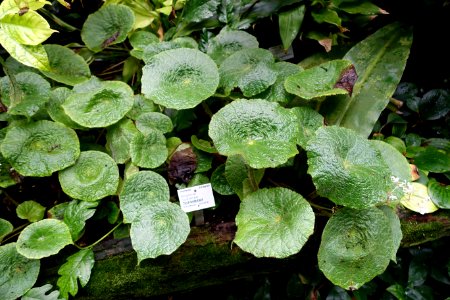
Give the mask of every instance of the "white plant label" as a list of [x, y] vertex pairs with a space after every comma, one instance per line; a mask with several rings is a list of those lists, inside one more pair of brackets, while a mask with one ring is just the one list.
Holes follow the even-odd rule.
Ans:
[[177, 191], [181, 207], [184, 212], [189, 212], [203, 209], [213, 207], [215, 206], [215, 202], [211, 185], [210, 183], [205, 184], [179, 190]]

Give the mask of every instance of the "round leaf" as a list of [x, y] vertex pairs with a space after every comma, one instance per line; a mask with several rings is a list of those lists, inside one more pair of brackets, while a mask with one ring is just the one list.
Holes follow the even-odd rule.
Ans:
[[55, 44], [43, 45], [47, 53], [51, 69], [48, 71], [41, 71], [44, 75], [56, 81], [72, 86], [88, 80], [91, 75], [89, 67], [84, 59], [67, 47]]
[[31, 176], [42, 177], [49, 176], [54, 172], [65, 168], [73, 164], [80, 154], [79, 141], [75, 131], [59, 123], [43, 120], [35, 122], [18, 125], [9, 129], [1, 145], [1, 150], [3, 155], [11, 164], [17, 172], [24, 176]]
[[407, 208], [413, 211], [417, 212], [421, 214], [431, 213], [436, 211], [439, 209], [432, 201], [428, 192], [427, 186], [417, 182], [412, 182], [412, 192], [405, 195], [401, 200], [401, 204]]
[[72, 120], [81, 125], [89, 128], [104, 127], [114, 124], [124, 117], [128, 111], [132, 108], [134, 102], [133, 91], [130, 86], [120, 81], [104, 81], [90, 91], [86, 92], [71, 94], [62, 105], [66, 113]]
[[49, 100], [46, 105], [47, 111], [49, 115], [53, 121], [61, 123], [71, 128], [76, 129], [86, 129], [85, 127], [81, 126], [68, 117], [61, 105], [65, 102], [65, 101], [73, 92], [69, 89], [65, 87], [59, 87], [51, 91]]
[[275, 83], [277, 76], [277, 72], [274, 68], [274, 58], [271, 52], [268, 50], [257, 48], [247, 48], [236, 52], [224, 60], [219, 68], [220, 78], [220, 85], [224, 90], [225, 94], [229, 94], [234, 88], [238, 88], [242, 91], [244, 96], [249, 97], [259, 94]]
[[13, 225], [8, 221], [4, 219], [0, 218], [0, 242], [2, 241], [3, 237], [4, 237], [13, 231]]
[[392, 190], [391, 176], [389, 168], [384, 161], [381, 155], [372, 145], [368, 140], [363, 138], [352, 130], [341, 127], [333, 126], [319, 128], [316, 132], [316, 135], [310, 139], [306, 148], [308, 157], [308, 172], [312, 177], [315, 186], [316, 186], [318, 194], [328, 198], [337, 204], [347, 206], [354, 208], [363, 208], [373, 206], [379, 203], [386, 201], [388, 197], [388, 191]]
[[306, 147], [308, 142], [315, 134], [316, 130], [324, 125], [324, 120], [323, 116], [316, 111], [309, 107], [295, 107], [290, 110], [297, 116], [297, 124], [299, 128], [299, 133], [297, 139], [297, 144], [301, 146], [304, 150]]
[[140, 115], [136, 120], [136, 127], [145, 135], [149, 134], [155, 130], [155, 129], [160, 131], [164, 133], [172, 132], [173, 126], [171, 119], [167, 116], [161, 113], [155, 112], [148, 112]]
[[291, 157], [298, 153], [296, 142], [298, 131], [295, 114], [275, 103], [268, 102], [260, 99], [247, 100], [241, 99], [232, 102], [221, 109], [212, 117], [209, 127], [209, 134], [220, 154], [228, 156], [238, 154], [242, 155], [247, 163], [254, 168], [262, 168], [275, 167], [285, 162]]
[[427, 146], [424, 150], [417, 153], [414, 157], [413, 163], [420, 169], [423, 170], [438, 173], [442, 173], [450, 171], [450, 152], [443, 149], [438, 149], [431, 146]]
[[19, 204], [16, 209], [17, 216], [22, 219], [25, 219], [31, 222], [35, 222], [43, 219], [45, 211], [45, 207], [38, 203], [34, 201], [30, 200], [31, 201], [26, 201]]
[[81, 33], [81, 37], [83, 41], [89, 49], [95, 52], [98, 52], [111, 45], [123, 42], [127, 38], [127, 34], [132, 30], [135, 19], [133, 11], [129, 7], [122, 5], [111, 4], [100, 8], [100, 9], [89, 15], [84, 24]]
[[442, 184], [438, 182], [434, 179], [430, 179], [427, 185], [428, 187], [428, 192], [431, 199], [438, 207], [446, 209], [450, 209], [450, 186], [448, 185]]
[[52, 219], [45, 219], [31, 224], [24, 229], [20, 234], [17, 241], [17, 251], [24, 256], [31, 259], [38, 259], [56, 254], [67, 245], [72, 244], [72, 240], [69, 228], [63, 221]]
[[180, 109], [192, 108], [200, 103], [214, 94], [219, 82], [219, 74], [216, 65], [213, 60], [199, 50], [184, 48], [179, 48], [162, 52], [152, 57], [143, 68], [142, 83], [142, 92], [156, 103], [169, 108]]
[[392, 175], [398, 178], [403, 181], [407, 181], [408, 182], [412, 180], [411, 169], [409, 163], [405, 157], [393, 146], [385, 142], [377, 140], [371, 140], [370, 142], [380, 153], [390, 170]]
[[130, 157], [130, 144], [134, 136], [139, 133], [134, 124], [130, 119], [125, 118], [120, 121], [112, 126], [108, 127], [106, 137], [106, 147], [109, 152], [111, 156], [118, 164], [122, 164], [126, 162]]
[[0, 247], [0, 294], [3, 300], [14, 300], [21, 296], [34, 285], [38, 277], [40, 268], [40, 260], [31, 260], [19, 254], [16, 249], [16, 243], [10, 243]]
[[236, 224], [238, 228], [234, 241], [243, 250], [251, 253], [257, 257], [269, 257], [284, 258], [294, 254], [298, 253], [314, 230], [314, 223], [315, 217], [311, 207], [305, 199], [300, 195], [286, 188], [273, 188], [271, 189], [262, 189], [248, 195], [241, 203], [240, 209], [236, 217]]
[[357, 289], [367, 282], [371, 280], [376, 276], [384, 272], [388, 265], [390, 260], [393, 247], [393, 240], [390, 223], [388, 219], [380, 209], [374, 207], [366, 209], [358, 210], [348, 208], [344, 208], [340, 210], [329, 219], [324, 229], [318, 255], [319, 268], [332, 283], [346, 289]]
[[138, 263], [147, 258], [154, 258], [161, 255], [168, 255], [174, 252], [179, 246], [185, 242], [190, 231], [189, 219], [186, 213], [182, 211], [178, 205], [168, 202], [157, 202], [142, 211], [137, 219], [131, 224], [130, 235], [133, 248], [137, 252]]
[[163, 134], [159, 131], [155, 129], [151, 130], [147, 129], [149, 131], [147, 135], [143, 135], [142, 133], [137, 133], [131, 141], [130, 146], [130, 153], [132, 162], [136, 165], [140, 167], [147, 168], [154, 168], [158, 167], [163, 164], [166, 160], [168, 155], [168, 151], [166, 145], [166, 140]]
[[120, 208], [123, 214], [125, 223], [131, 223], [138, 219], [140, 211], [147, 208], [152, 207], [155, 203], [169, 201], [170, 196], [169, 187], [166, 180], [160, 175], [152, 171], [140, 171], [129, 176], [125, 181], [120, 195]]
[[119, 171], [115, 162], [108, 154], [98, 151], [86, 151], [81, 153], [78, 159], [74, 165], [59, 172], [59, 181], [64, 192], [72, 198], [88, 201], [96, 201], [110, 195], [116, 194], [119, 182]]

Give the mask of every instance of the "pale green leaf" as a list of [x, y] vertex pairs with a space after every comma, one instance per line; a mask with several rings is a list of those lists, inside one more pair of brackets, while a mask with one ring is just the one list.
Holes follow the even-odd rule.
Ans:
[[10, 243], [0, 247], [0, 295], [2, 296], [2, 300], [15, 300], [21, 296], [33, 286], [38, 278], [40, 267], [40, 260], [29, 259], [19, 254], [16, 248], [16, 243]]
[[70, 231], [67, 225], [62, 221], [54, 219], [45, 219], [28, 225], [20, 234], [17, 241], [17, 251], [21, 254], [28, 258], [34, 259], [38, 259], [56, 254], [67, 245], [72, 244], [72, 241]]
[[130, 143], [130, 151], [131, 161], [135, 164], [140, 167], [147, 168], [154, 168], [158, 167], [163, 164], [166, 160], [168, 155], [168, 151], [166, 145], [166, 140], [163, 134], [159, 130], [147, 128], [147, 134], [145, 135], [139, 132], [140, 133], [135, 134]]
[[96, 210], [98, 203], [96, 202], [81, 201], [77, 200], [71, 200], [68, 204], [64, 211], [64, 221], [69, 228], [73, 241], [77, 241], [81, 236], [87, 220], [93, 216]]
[[236, 217], [237, 232], [234, 241], [240, 248], [247, 252], [251, 253], [257, 257], [269, 257], [284, 258], [292, 255], [298, 253], [314, 230], [314, 225], [315, 217], [311, 207], [305, 199], [299, 194], [285, 188], [272, 188], [270, 189], [261, 189], [245, 197], [241, 204], [239, 211]]
[[0, 241], [7, 235], [12, 232], [14, 227], [13, 226], [10, 222], [4, 219], [0, 218]]
[[75, 164], [59, 172], [58, 177], [63, 191], [72, 198], [88, 201], [96, 201], [110, 195], [115, 195], [119, 184], [119, 170], [117, 165], [113, 159], [108, 154], [98, 151], [83, 151], [80, 155]]
[[400, 220], [398, 216], [392, 208], [387, 206], [381, 206], [380, 209], [384, 213], [388, 220], [391, 228], [392, 235], [393, 241], [393, 245], [391, 255], [391, 259], [393, 262], [397, 262], [396, 259], [396, 255], [401, 243], [401, 241], [403, 237]]
[[122, 164], [130, 159], [130, 145], [135, 135], [136, 135], [140, 132], [136, 128], [134, 123], [128, 118], [125, 118], [117, 123], [107, 128], [106, 141], [106, 147], [108, 151], [111, 156], [118, 164]]
[[127, 114], [128, 117], [134, 120], [136, 120], [139, 116], [141, 114], [149, 112], [153, 112], [157, 111], [157, 107], [152, 101], [141, 94], [136, 94], [138, 95], [134, 95], [134, 103], [132, 108]]
[[43, 6], [47, 4], [52, 4], [48, 1], [42, 0], [29, 0], [25, 1], [9, 0], [3, 0], [0, 5], [0, 18], [1, 18], [7, 14], [13, 14], [20, 13], [20, 10], [26, 7], [30, 10], [37, 10], [43, 7]]
[[417, 212], [421, 214], [433, 213], [439, 209], [434, 203], [431, 199], [426, 185], [417, 182], [413, 182], [411, 188], [411, 192], [405, 194], [405, 195], [401, 200], [401, 204], [410, 210]]
[[304, 18], [305, 12], [305, 5], [301, 5], [297, 7], [290, 10], [279, 13], [279, 26], [280, 36], [282, 41], [283, 47], [286, 51], [290, 47], [293, 41], [297, 36]]
[[37, 202], [32, 200], [28, 200], [30, 201], [25, 201], [19, 204], [16, 209], [17, 216], [22, 219], [26, 219], [30, 222], [36, 222], [43, 219], [46, 208]]
[[65, 112], [62, 105], [65, 101], [73, 92], [69, 88], [63, 87], [54, 88], [50, 93], [49, 101], [46, 104], [46, 108], [49, 115], [53, 121], [61, 123], [71, 128], [76, 129], [85, 129], [87, 128], [78, 124], [71, 119]]
[[21, 300], [63, 300], [63, 298], [60, 298], [60, 292], [56, 290], [51, 292], [48, 295], [47, 293], [54, 287], [50, 284], [46, 284], [40, 287], [36, 287], [31, 289], [26, 293], [22, 296]]
[[171, 119], [167, 116], [161, 113], [155, 112], [147, 112], [149, 113], [144, 113], [139, 116], [136, 120], [136, 128], [140, 131], [145, 135], [151, 134], [154, 130], [158, 130], [164, 133], [168, 133], [172, 131], [173, 125]]

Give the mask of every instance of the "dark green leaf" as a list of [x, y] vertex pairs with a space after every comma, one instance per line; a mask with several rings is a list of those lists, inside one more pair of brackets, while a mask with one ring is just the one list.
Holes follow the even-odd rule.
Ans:
[[428, 192], [431, 199], [438, 207], [446, 209], [450, 209], [450, 186], [444, 184], [437, 181], [433, 178], [431, 178], [427, 184], [428, 188]]

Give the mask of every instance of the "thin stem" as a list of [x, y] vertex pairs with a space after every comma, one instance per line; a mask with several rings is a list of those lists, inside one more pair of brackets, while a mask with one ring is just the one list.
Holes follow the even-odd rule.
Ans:
[[3, 193], [6, 199], [15, 205], [16, 207], [19, 206], [19, 203], [12, 198], [8, 193], [4, 192]]
[[31, 223], [29, 222], [26, 223], [21, 225], [15, 228], [7, 235], [8, 237], [2, 240], [0, 244], [2, 244], [16, 236], [20, 234], [20, 231], [25, 227]]
[[252, 191], [257, 191], [259, 188], [258, 183], [257, 183], [255, 178], [254, 169], [250, 167], [248, 169], [248, 176], [252, 189]]
[[211, 118], [213, 115], [213, 114], [208, 105], [203, 101], [204, 102], [201, 102], [203, 108], [206, 114]]
[[121, 225], [122, 225], [123, 221], [121, 221], [109, 231], [103, 236], [98, 240], [92, 244], [88, 246], [83, 247], [78, 245], [74, 243], [74, 244], [77, 248], [81, 250], [84, 249], [90, 249], [92, 248], [99, 243], [109, 236], [109, 235]]

